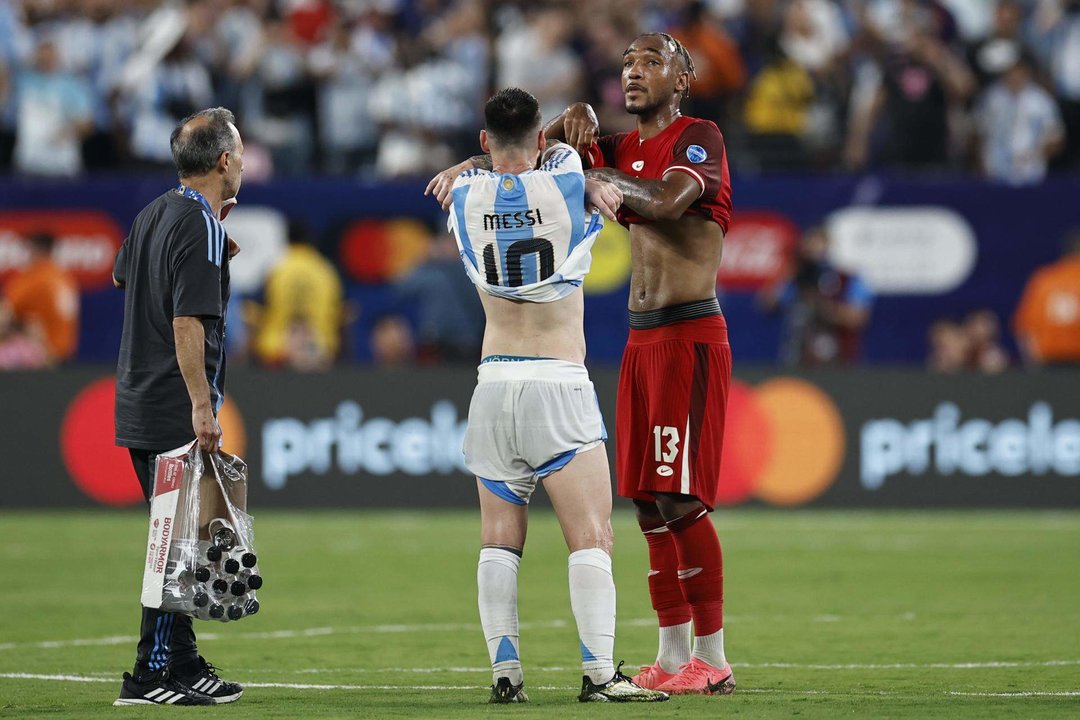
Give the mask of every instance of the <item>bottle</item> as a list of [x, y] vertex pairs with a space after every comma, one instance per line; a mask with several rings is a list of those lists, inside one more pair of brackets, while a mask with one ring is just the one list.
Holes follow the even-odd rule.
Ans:
[[198, 566], [194, 572], [194, 576], [195, 580], [201, 583], [205, 583], [209, 581], [211, 577], [211, 572], [209, 567], [202, 565]]
[[226, 571], [232, 574], [239, 572], [241, 567], [250, 569], [255, 567], [257, 563], [257, 556], [246, 547], [242, 546], [235, 546], [229, 553], [229, 557], [224, 561], [223, 566]]
[[244, 608], [238, 605], [233, 605], [228, 607], [227, 615], [230, 620], [237, 620], [241, 619], [244, 615]]
[[198, 583], [182, 589], [180, 599], [183, 609], [189, 612], [197, 611], [208, 606], [210, 602], [210, 596], [205, 585]]
[[246, 583], [251, 590], [257, 590], [261, 588], [263, 584], [263, 578], [252, 570], [246, 569], [240, 572], [237, 576], [238, 580]]
[[236, 533], [229, 521], [223, 518], [215, 518], [208, 523], [208, 530], [211, 535], [213, 545], [221, 550], [226, 552], [231, 550], [236, 544]]
[[209, 602], [207, 605], [196, 608], [195, 614], [199, 619], [206, 620], [219, 620], [225, 616], [225, 609], [223, 605], [215, 602]]
[[257, 613], [260, 608], [260, 604], [258, 600], [254, 598], [251, 598], [245, 603], [244, 610], [245, 615], [253, 615]]
[[243, 595], [247, 592], [247, 585], [243, 582], [238, 580], [232, 583], [229, 588], [230, 593], [234, 596], [239, 597]]
[[254, 568], [257, 563], [257, 558], [256, 554], [246, 547], [242, 546], [236, 546], [230, 552], [230, 557], [237, 559], [244, 568]]
[[229, 589], [229, 582], [223, 578], [219, 577], [212, 583], [211, 588], [216, 596], [223, 596]]

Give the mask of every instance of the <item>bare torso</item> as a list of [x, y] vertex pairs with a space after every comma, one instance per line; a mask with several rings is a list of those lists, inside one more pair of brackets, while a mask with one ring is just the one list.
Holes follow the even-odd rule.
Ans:
[[678, 220], [632, 225], [630, 230], [632, 265], [631, 284], [628, 306], [631, 311], [646, 311], [683, 303], [715, 297], [716, 278], [720, 263], [724, 233], [716, 223], [699, 216], [687, 214]]
[[486, 316], [486, 325], [482, 348], [482, 355], [508, 355], [551, 358], [584, 364], [586, 350], [583, 326], [584, 303], [582, 290], [578, 289], [570, 295], [557, 301], [546, 303], [523, 302], [494, 297], [482, 291], [478, 291]]

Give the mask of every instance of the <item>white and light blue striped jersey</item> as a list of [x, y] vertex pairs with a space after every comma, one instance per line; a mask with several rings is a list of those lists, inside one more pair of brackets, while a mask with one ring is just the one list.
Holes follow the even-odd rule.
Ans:
[[503, 298], [533, 302], [552, 302], [567, 296], [581, 285], [591, 265], [591, 247], [603, 225], [602, 216], [595, 210], [590, 214], [585, 211], [585, 181], [580, 158], [568, 144], [556, 143], [546, 150], [539, 168], [515, 175], [476, 169], [462, 173], [454, 183], [448, 226], [455, 234], [463, 263], [471, 280], [486, 293]]

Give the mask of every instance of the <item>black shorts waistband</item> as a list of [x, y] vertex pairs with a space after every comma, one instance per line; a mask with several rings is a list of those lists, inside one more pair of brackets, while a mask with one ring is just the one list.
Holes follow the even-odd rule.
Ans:
[[713, 316], [722, 314], [717, 297], [707, 299], [678, 304], [648, 311], [629, 311], [629, 322], [630, 328], [637, 330], [651, 329], [678, 322]]

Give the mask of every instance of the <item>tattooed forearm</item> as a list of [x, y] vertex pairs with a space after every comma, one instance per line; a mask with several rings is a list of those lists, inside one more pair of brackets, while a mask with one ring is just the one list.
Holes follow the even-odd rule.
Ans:
[[623, 195], [623, 204], [645, 219], [654, 220], [663, 218], [667, 203], [665, 192], [665, 187], [662, 181], [647, 179], [633, 178], [613, 168], [598, 168], [585, 171], [585, 177], [610, 182], [620, 189]]
[[484, 155], [479, 155], [471, 157], [470, 160], [474, 168], [490, 171], [493, 169], [492, 159], [490, 154], [486, 154]]

